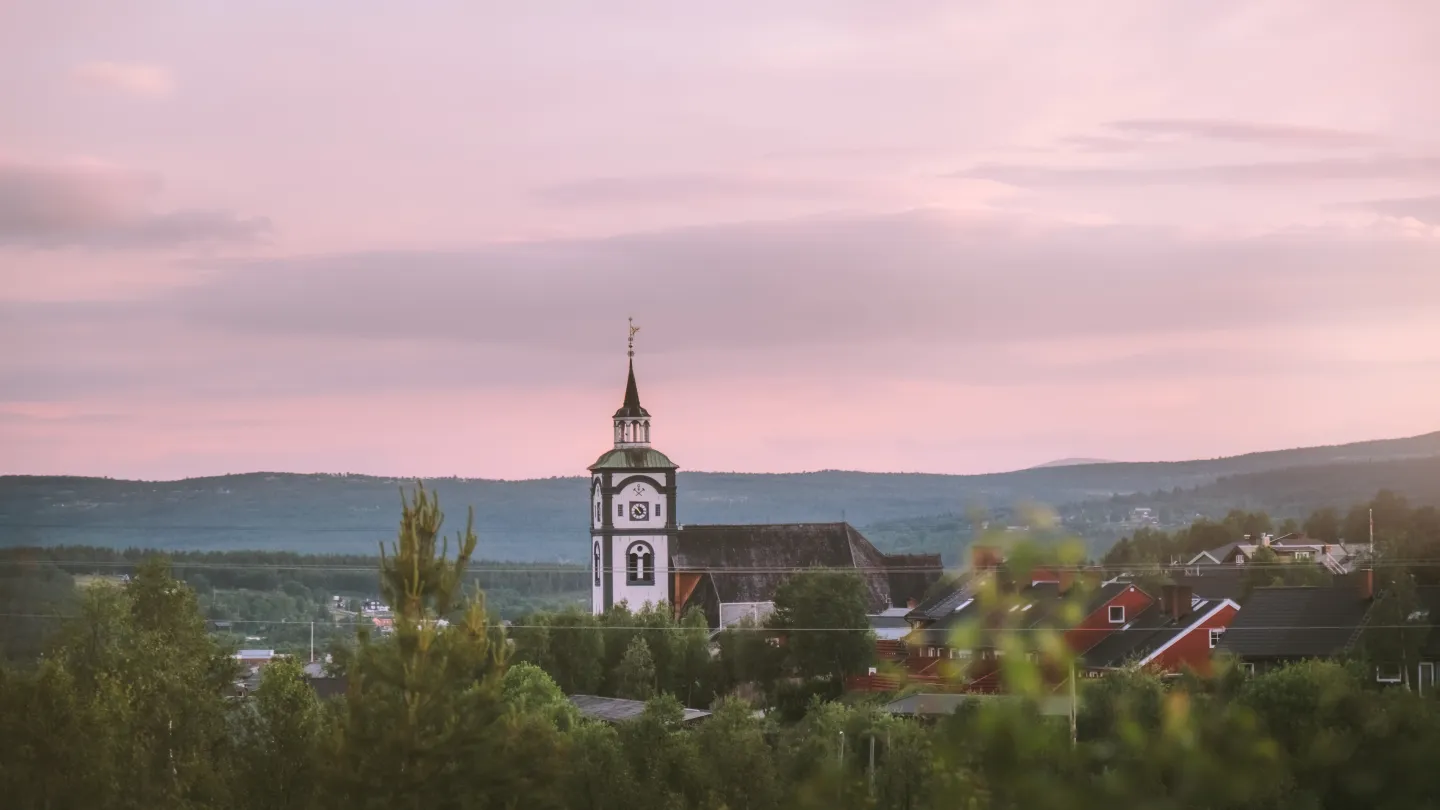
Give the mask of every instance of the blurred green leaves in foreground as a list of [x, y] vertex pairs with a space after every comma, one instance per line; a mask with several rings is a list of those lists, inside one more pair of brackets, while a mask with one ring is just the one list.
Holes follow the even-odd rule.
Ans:
[[[477, 544], [468, 526], [447, 544], [438, 505], [422, 490], [406, 501], [397, 542], [386, 550], [381, 580], [396, 611], [395, 632], [338, 648], [334, 665], [348, 679], [345, 694], [322, 702], [293, 663], [268, 666], [257, 694], [234, 699], [232, 658], [207, 635], [193, 593], [154, 560], [124, 588], [97, 585], [36, 666], [0, 671], [0, 803], [15, 808], [416, 808], [578, 808], [627, 810], [833, 808], [1047, 808], [1425, 808], [1440, 800], [1440, 713], [1433, 698], [1400, 689], [1378, 690], [1357, 664], [1306, 661], [1249, 679], [1222, 665], [1211, 678], [1161, 679], [1133, 669], [1074, 684], [1064, 635], [1086, 593], [1081, 586], [1043, 622], [1018, 618], [1015, 590], [981, 582], [986, 620], [956, 631], [956, 646], [1004, 650], [994, 661], [1008, 696], [974, 700], [949, 716], [925, 721], [886, 714], [880, 696], [815, 697], [792, 711], [756, 712], [769, 703], [759, 678], [793, 691], [834, 682], [855, 665], [853, 645], [801, 646], [800, 657], [766, 653], [819, 620], [815, 587], [792, 587], [790, 618], [722, 639], [717, 655], [706, 651], [703, 627], [653, 609], [626, 616], [624, 624], [547, 625], [543, 659], [521, 664], [477, 592], [466, 592], [458, 573]], [[599, 686], [611, 677], [626, 690], [655, 691], [641, 717], [611, 726], [578, 716], [558, 684], [583, 678]], [[1006, 549], [1012, 573], [1080, 562], [1064, 544], [1035, 548], [1022, 543]], [[681, 703], [716, 695], [709, 718], [686, 724]], [[1074, 718], [1046, 708], [1073, 686], [1080, 699]], [[597, 658], [615, 657], [615, 677]], [[623, 631], [623, 646], [602, 638]], [[955, 678], [975, 674], [956, 664]], [[833, 621], [854, 622], [845, 609]]]

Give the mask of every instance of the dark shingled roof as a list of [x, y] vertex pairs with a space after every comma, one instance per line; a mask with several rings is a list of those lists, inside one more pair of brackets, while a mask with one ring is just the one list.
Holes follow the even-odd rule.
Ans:
[[1171, 579], [1175, 584], [1190, 587], [1195, 596], [1219, 599], [1229, 599], [1239, 602], [1244, 592], [1244, 582], [1245, 572], [1243, 566], [1207, 566], [1199, 568], [1198, 572], [1172, 575]]
[[632, 359], [629, 365], [629, 372], [623, 405], [614, 413], [614, 418], [631, 418], [650, 417], [649, 413], [641, 406], [639, 398]]
[[[1041, 582], [1019, 589], [1015, 594], [1017, 602], [1015, 609], [998, 613], [974, 599], [974, 593], [968, 585], [960, 588], [948, 598], [936, 604], [931, 613], [938, 614], [942, 605], [948, 612], [936, 616], [927, 625], [911, 634], [907, 640], [911, 644], [949, 646], [956, 628], [963, 626], [973, 626], [988, 630], [998, 629], [1002, 632], [1024, 630], [1051, 625], [1051, 620], [1065, 601], [1056, 582]], [[913, 611], [907, 618], [916, 616]]]
[[947, 586], [919, 604], [907, 615], [908, 619], [933, 621], [948, 617], [956, 608], [973, 595], [970, 586], [970, 576], [968, 572], [951, 577]]
[[[948, 645], [956, 627], [987, 623], [981, 604], [975, 600], [975, 589], [971, 587], [968, 576], [963, 575], [955, 580], [954, 586], [908, 613], [906, 618], [925, 622], [924, 626], [911, 634], [907, 641], [912, 644]], [[1062, 594], [1057, 582], [1039, 582], [1020, 588], [1016, 593], [1018, 608], [999, 626], [1010, 629], [1026, 629], [1052, 625], [1051, 620], [1066, 602], [1067, 594]], [[1127, 582], [1111, 582], [1089, 590], [1082, 606], [1082, 616], [1088, 616], [1133, 585]]]
[[[568, 698], [585, 716], [611, 722], [621, 722], [638, 718], [643, 712], [646, 704], [642, 701], [586, 695], [573, 695]], [[683, 722], [689, 722], [710, 716], [711, 712], [690, 708], [683, 708]]]
[[1330, 586], [1257, 587], [1246, 601], [1222, 638], [1217, 651], [1230, 653], [1245, 659], [1269, 659], [1284, 660], [1333, 657], [1349, 651], [1363, 626], [1372, 603], [1362, 597], [1353, 583]]
[[348, 688], [348, 679], [344, 676], [327, 677], [321, 676], [306, 679], [309, 684], [315, 691], [318, 697], [322, 700], [345, 695]]
[[1164, 610], [1159, 601], [1154, 602], [1131, 621], [1084, 652], [1081, 658], [1085, 666], [1097, 668], [1113, 668], [1142, 660], [1165, 644], [1190, 629], [1211, 611], [1224, 603], [1224, 599], [1208, 599], [1198, 598], [1193, 600], [1186, 613], [1177, 620]]
[[[772, 601], [778, 585], [796, 569], [819, 568], [849, 568], [858, 570], [867, 585], [872, 613], [918, 598], [941, 573], [940, 555], [913, 555], [891, 558], [878, 551], [863, 535], [847, 523], [817, 523], [811, 524], [685, 525], [672, 543], [670, 556], [674, 571], [702, 571], [715, 600], [719, 603]], [[931, 565], [931, 571], [893, 571], [898, 565], [907, 569]]]

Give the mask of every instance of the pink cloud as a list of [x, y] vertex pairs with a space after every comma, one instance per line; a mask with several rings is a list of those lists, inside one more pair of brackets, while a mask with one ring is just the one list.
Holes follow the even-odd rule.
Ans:
[[157, 98], [169, 96], [174, 89], [174, 82], [169, 72], [161, 66], [137, 63], [122, 63], [106, 61], [82, 63], [74, 68], [72, 74], [76, 80], [91, 86], [138, 97]]

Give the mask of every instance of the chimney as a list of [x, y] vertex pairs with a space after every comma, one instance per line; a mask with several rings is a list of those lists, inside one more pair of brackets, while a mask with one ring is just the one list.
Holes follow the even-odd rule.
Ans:
[[1372, 599], [1374, 595], [1373, 570], [1366, 569], [1361, 571], [1355, 572], [1355, 578], [1358, 584], [1360, 598], [1367, 601]]
[[998, 548], [989, 545], [975, 544], [971, 546], [971, 571], [993, 570], [999, 568], [1003, 560], [1003, 556]]
[[907, 599], [907, 609], [914, 610], [917, 606], [917, 601], [914, 597]]
[[1261, 545], [1266, 547], [1270, 546], [1272, 541], [1273, 535], [1266, 533], [1262, 533], [1260, 539], [1261, 541]]
[[1193, 590], [1192, 586], [1186, 585], [1167, 584], [1162, 588], [1161, 599], [1161, 610], [1173, 620], [1180, 620], [1190, 612]]

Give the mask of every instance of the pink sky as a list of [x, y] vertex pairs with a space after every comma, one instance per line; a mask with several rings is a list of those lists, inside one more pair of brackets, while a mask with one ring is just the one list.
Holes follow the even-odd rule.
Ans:
[[639, 384], [661, 448], [690, 470], [791, 471], [832, 468], [970, 473], [1019, 468], [1066, 456], [1171, 460], [1440, 430], [1440, 6], [1428, 0], [1171, 3], [1101, 0], [1028, 6], [1001, 2], [472, 3], [59, 1], [16, 5], [0, 15], [0, 214], [0, 472], [163, 478], [264, 469], [517, 478], [577, 474], [606, 446], [623, 385], [625, 317], [637, 319]]

